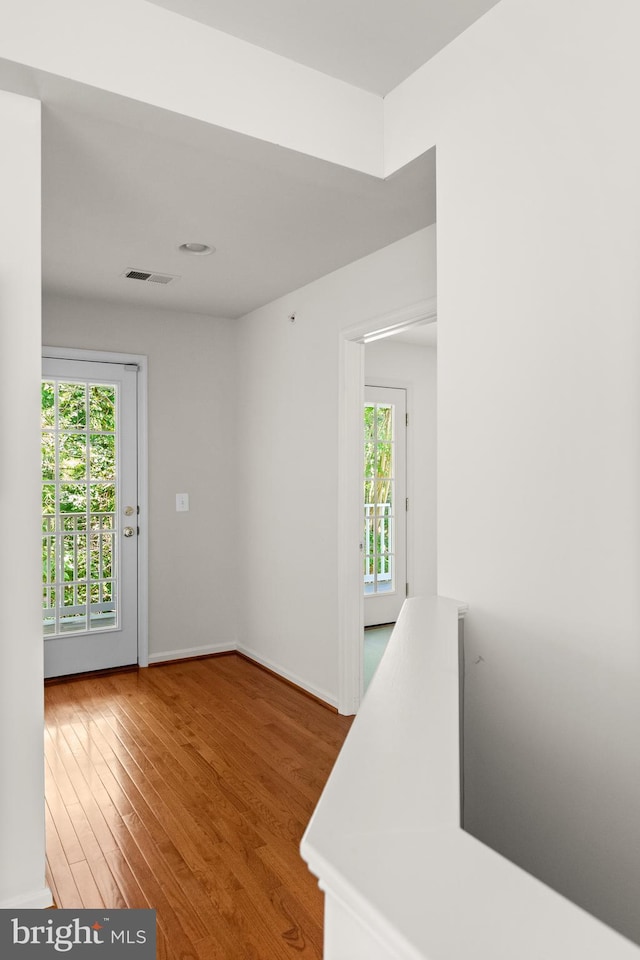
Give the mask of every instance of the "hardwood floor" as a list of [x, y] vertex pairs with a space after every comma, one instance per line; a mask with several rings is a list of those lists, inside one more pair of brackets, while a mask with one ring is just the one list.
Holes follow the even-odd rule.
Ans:
[[48, 686], [45, 691], [46, 715], [45, 747], [48, 880], [58, 907], [153, 907], [157, 909], [158, 959], [167, 960], [278, 960], [291, 957], [320, 958], [322, 954], [323, 897], [297, 850], [300, 839], [350, 725], [350, 718], [341, 717], [242, 658], [231, 655]]

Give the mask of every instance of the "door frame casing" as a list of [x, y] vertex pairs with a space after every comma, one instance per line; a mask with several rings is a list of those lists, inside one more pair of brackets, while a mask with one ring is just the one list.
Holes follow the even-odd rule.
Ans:
[[363, 694], [363, 664], [364, 598], [361, 581], [362, 559], [362, 520], [361, 487], [363, 428], [362, 411], [364, 403], [364, 341], [379, 331], [387, 337], [409, 326], [437, 321], [437, 302], [435, 297], [406, 306], [391, 313], [371, 318], [339, 331], [338, 424], [338, 661], [338, 709], [340, 714], [351, 715], [357, 713]]
[[149, 662], [149, 630], [148, 575], [149, 551], [148, 542], [148, 387], [148, 358], [143, 355], [74, 348], [42, 346], [42, 358], [74, 360], [120, 364], [134, 364], [138, 365], [137, 386], [137, 490], [139, 511], [138, 522], [140, 530], [138, 538], [137, 607], [137, 654], [139, 667], [147, 667]]

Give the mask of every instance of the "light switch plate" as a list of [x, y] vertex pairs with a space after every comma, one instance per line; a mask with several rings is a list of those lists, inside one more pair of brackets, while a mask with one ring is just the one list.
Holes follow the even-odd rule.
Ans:
[[176, 496], [176, 512], [185, 512], [189, 511], [189, 493], [177, 493]]

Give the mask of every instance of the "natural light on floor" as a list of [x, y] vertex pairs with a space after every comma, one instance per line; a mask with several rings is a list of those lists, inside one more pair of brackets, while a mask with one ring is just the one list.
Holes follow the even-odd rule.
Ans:
[[395, 624], [384, 624], [365, 628], [364, 635], [364, 665], [363, 669], [364, 675], [364, 690], [366, 691], [383, 655]]

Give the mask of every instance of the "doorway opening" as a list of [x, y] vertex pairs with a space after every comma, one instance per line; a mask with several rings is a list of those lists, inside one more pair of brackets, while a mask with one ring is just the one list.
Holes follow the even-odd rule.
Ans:
[[366, 528], [363, 529], [363, 466], [365, 378], [364, 345], [419, 325], [433, 323], [436, 319], [436, 299], [432, 298], [411, 305], [393, 314], [372, 319], [340, 333], [339, 440], [339, 491], [338, 502], [339, 548], [338, 566], [339, 582], [339, 712], [347, 714], [357, 713], [364, 690], [364, 627], [365, 623], [363, 577], [366, 556], [365, 545]]
[[365, 626], [363, 641], [363, 693], [366, 693], [383, 656], [395, 625], [395, 621], [393, 623], [370, 626]]

